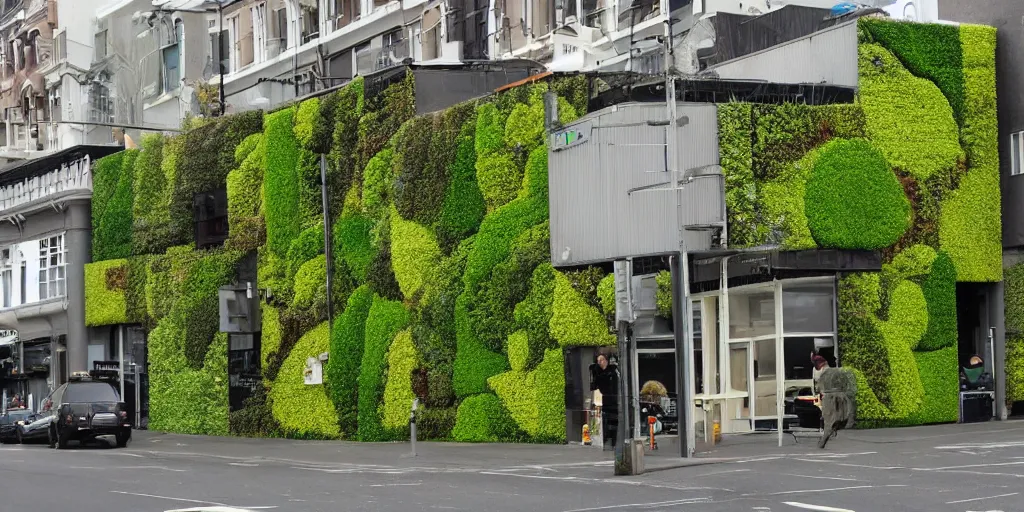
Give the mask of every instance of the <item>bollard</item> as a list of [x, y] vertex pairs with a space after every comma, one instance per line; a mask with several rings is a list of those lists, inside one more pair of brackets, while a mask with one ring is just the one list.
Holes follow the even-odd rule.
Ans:
[[412, 457], [416, 457], [416, 440], [417, 436], [416, 429], [416, 412], [418, 405], [418, 398], [414, 399], [413, 398], [409, 420], [410, 424], [410, 437], [411, 443]]

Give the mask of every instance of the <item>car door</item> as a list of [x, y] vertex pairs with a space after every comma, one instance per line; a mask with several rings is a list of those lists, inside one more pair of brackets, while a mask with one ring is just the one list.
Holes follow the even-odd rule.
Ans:
[[60, 401], [66, 388], [66, 383], [56, 389], [40, 402], [39, 409], [35, 420], [24, 426], [23, 437], [33, 439], [46, 437], [48, 433], [48, 429], [60, 405]]

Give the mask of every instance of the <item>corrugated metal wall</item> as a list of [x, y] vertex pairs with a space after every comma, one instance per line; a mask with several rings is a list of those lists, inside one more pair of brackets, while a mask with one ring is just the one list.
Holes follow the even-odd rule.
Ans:
[[729, 61], [709, 68], [723, 79], [762, 80], [779, 83], [824, 83], [852, 87], [858, 87], [857, 50], [857, 25], [855, 20], [838, 26], [826, 29], [800, 39], [785, 43], [763, 51]]
[[[591, 114], [558, 133], [575, 130], [584, 135], [583, 142], [560, 149], [554, 141], [549, 147], [549, 171], [552, 262], [556, 266], [571, 266], [633, 256], [651, 255], [678, 250], [674, 211], [676, 199], [668, 188], [672, 177], [665, 169], [666, 127], [645, 125], [648, 120], [666, 120], [667, 112], [663, 103], [631, 103], [608, 108]], [[706, 224], [723, 221], [724, 190], [720, 172], [716, 106], [709, 104], [679, 103], [678, 116], [688, 116], [688, 124], [677, 129], [678, 157], [676, 169], [687, 170], [701, 168], [696, 178], [679, 191], [681, 225]], [[708, 232], [683, 231], [689, 250], [707, 249], [711, 236]], [[658, 185], [664, 187], [630, 193], [633, 189]]]

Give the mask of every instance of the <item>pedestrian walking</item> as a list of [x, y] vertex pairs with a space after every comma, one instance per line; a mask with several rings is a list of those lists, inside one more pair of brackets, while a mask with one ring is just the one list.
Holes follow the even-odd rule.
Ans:
[[617, 365], [610, 363], [606, 354], [599, 354], [596, 363], [590, 366], [591, 376], [591, 391], [599, 390], [602, 398], [601, 416], [602, 428], [602, 434], [605, 450], [614, 450], [617, 437], [618, 417], [618, 394], [619, 376]]
[[819, 441], [819, 448], [824, 449], [826, 445], [840, 430], [853, 427], [856, 414], [856, 399], [857, 385], [855, 376], [851, 371], [841, 368], [831, 368], [825, 359], [819, 355], [814, 354], [811, 359], [815, 366], [815, 391], [818, 395], [817, 404], [821, 410], [824, 427], [823, 434]]

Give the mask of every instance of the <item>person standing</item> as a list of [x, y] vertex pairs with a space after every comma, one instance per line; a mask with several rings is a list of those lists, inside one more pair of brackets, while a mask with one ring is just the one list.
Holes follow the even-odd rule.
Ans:
[[602, 397], [601, 419], [602, 423], [602, 436], [604, 440], [604, 451], [614, 450], [617, 438], [618, 416], [618, 397], [619, 373], [616, 365], [610, 364], [606, 354], [598, 354], [597, 363], [590, 366], [591, 376], [591, 391], [599, 390]]

